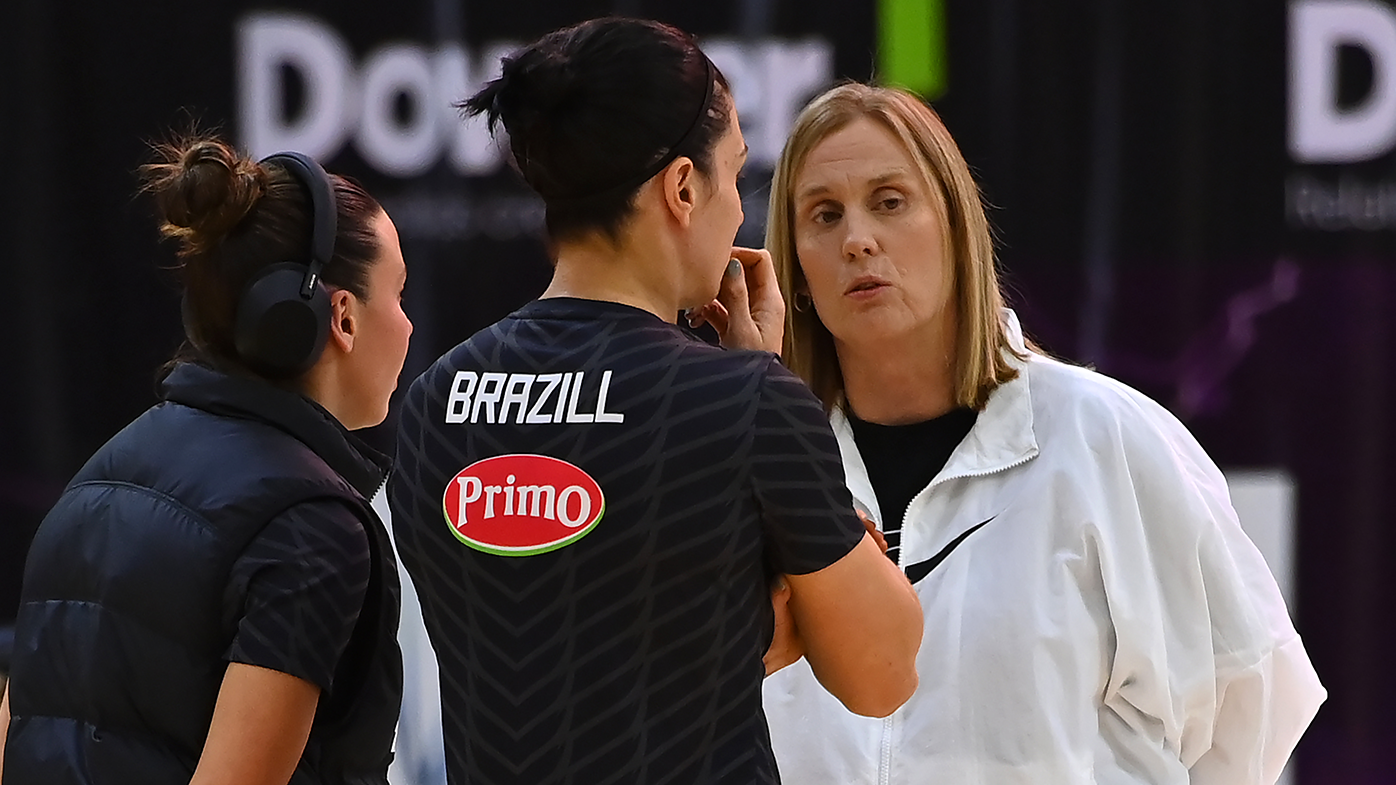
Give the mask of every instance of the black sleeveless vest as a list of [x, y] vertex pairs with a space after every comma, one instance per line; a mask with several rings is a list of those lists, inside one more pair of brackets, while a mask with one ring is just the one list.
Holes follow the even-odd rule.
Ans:
[[366, 501], [383, 483], [389, 461], [352, 437], [331, 416], [306, 399], [255, 380], [233, 377], [192, 363], [178, 366], [164, 383], [165, 401], [146, 412], [102, 447], [75, 477], [38, 529], [26, 565], [10, 686], [11, 721], [3, 769], [4, 785], [72, 785], [91, 783], [188, 783], [203, 748], [239, 614], [224, 604], [232, 564], [268, 521], [292, 505], [314, 499], [337, 498], [356, 510], [370, 538], [372, 566], [367, 598], [329, 693], [322, 694], [312, 731], [292, 783], [385, 783], [402, 690], [401, 657], [396, 640], [399, 588], [393, 550], [383, 525]]

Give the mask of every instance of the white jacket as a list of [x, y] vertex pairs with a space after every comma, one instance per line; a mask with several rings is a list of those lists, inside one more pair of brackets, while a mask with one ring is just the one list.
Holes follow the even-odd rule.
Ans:
[[[1325, 695], [1262, 557], [1239, 527], [1222, 475], [1183, 426], [1163, 408], [1127, 386], [1093, 372], [1032, 354], [1015, 380], [1000, 387], [940, 473], [910, 503], [901, 533], [902, 566], [930, 560], [963, 534], [985, 520], [916, 585], [925, 616], [925, 632], [917, 663], [921, 687], [900, 710], [884, 721], [854, 716], [818, 685], [804, 660], [766, 679], [763, 699], [782, 779], [790, 785], [921, 785], [1104, 784], [1273, 783]], [[833, 420], [854, 500], [880, 522], [877, 500], [846, 420], [836, 413]], [[1016, 317], [1006, 311], [1014, 345], [1023, 347]]]

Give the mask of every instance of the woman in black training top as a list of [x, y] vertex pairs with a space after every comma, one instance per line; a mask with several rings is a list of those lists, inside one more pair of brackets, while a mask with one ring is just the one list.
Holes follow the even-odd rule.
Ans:
[[[731, 246], [743, 216], [736, 178], [747, 154], [726, 81], [687, 34], [655, 22], [605, 18], [551, 33], [504, 61], [502, 75], [464, 105], [507, 129], [514, 163], [543, 199], [556, 270], [543, 297], [454, 348], [410, 386], [401, 420], [398, 469], [390, 486], [396, 542], [421, 598], [426, 625], [440, 663], [447, 769], [452, 783], [772, 783], [778, 781], [761, 706], [761, 679], [803, 648], [820, 682], [856, 713], [880, 716], [893, 712], [913, 690], [921, 615], [913, 591], [854, 515], [836, 446], [817, 399], [767, 351], [724, 350], [693, 339], [673, 323], [681, 310], [700, 310], [728, 345], [779, 348], [783, 312], [768, 255]], [[762, 665], [774, 632], [770, 583], [783, 579], [794, 630]]]
[[103, 446], [74, 478], [35, 535], [24, 578], [12, 678], [0, 717], [5, 785], [59, 785], [118, 782], [151, 785], [385, 783], [403, 681], [397, 643], [398, 585], [391, 545], [368, 500], [382, 484], [389, 463], [349, 433], [384, 420], [412, 329], [400, 302], [406, 272], [395, 229], [381, 207], [355, 183], [325, 174], [313, 160], [291, 153], [253, 162], [214, 138], [169, 145], [146, 171], [163, 219], [162, 233], [179, 241], [188, 345], [162, 382], [162, 400]]

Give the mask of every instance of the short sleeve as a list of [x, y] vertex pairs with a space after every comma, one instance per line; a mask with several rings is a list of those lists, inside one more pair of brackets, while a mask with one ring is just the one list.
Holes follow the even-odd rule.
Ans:
[[228, 588], [230, 602], [240, 611], [235, 636], [224, 659], [284, 672], [330, 691], [336, 667], [350, 639], [364, 601], [370, 577], [371, 561], [368, 535], [361, 521], [345, 504], [331, 499], [298, 504], [274, 518], [245, 550], [234, 565]]
[[788, 574], [810, 574], [834, 563], [851, 551], [864, 537], [866, 530], [854, 512], [851, 495], [847, 489], [838, 444], [819, 401], [798, 378], [772, 358], [760, 388], [751, 465], [753, 486], [762, 510], [770, 560], [777, 572]]

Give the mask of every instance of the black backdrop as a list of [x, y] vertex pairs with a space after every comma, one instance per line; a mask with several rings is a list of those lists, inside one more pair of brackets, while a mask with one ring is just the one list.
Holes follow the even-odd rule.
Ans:
[[[1396, 343], [1388, 304], [1396, 301], [1396, 157], [1388, 151], [1360, 161], [1309, 160], [1292, 150], [1289, 14], [1302, 3], [1253, 0], [1092, 1], [946, 0], [949, 89], [935, 101], [974, 166], [991, 204], [1013, 303], [1041, 344], [1137, 386], [1174, 409], [1223, 467], [1274, 467], [1296, 478], [1298, 493], [1296, 621], [1331, 696], [1300, 748], [1300, 782], [1396, 783], [1396, 613], [1396, 527], [1387, 492], [1396, 464], [1390, 362]], [[345, 141], [318, 150], [330, 168], [356, 175], [386, 204], [401, 229], [411, 276], [407, 307], [417, 327], [406, 375], [540, 291], [548, 279], [536, 205], [505, 168], [452, 162], [448, 121], [423, 122], [449, 95], [445, 52], [464, 51], [472, 80], [489, 48], [604, 12], [648, 15], [678, 24], [726, 52], [749, 137], [781, 131], [780, 100], [812, 79], [868, 78], [877, 64], [877, 4], [836, 0], [588, 1], [407, 0], [390, 4], [147, 1], [139, 4], [9, 0], [0, 29], [0, 251], [7, 288], [0, 346], [0, 621], [13, 614], [24, 543], [64, 483], [94, 449], [154, 400], [153, 372], [178, 344], [177, 300], [169, 272], [171, 249], [158, 246], [150, 204], [133, 195], [147, 140], [196, 121], [249, 142], [248, 22], [288, 9], [341, 44], [347, 82]], [[1336, 100], [1342, 109], [1360, 108], [1396, 77], [1396, 60], [1352, 45], [1337, 51]], [[319, 89], [295, 70], [270, 69], [286, 93], [259, 111], [294, 120]], [[432, 67], [432, 103], [371, 84], [370, 75], [419, 74]], [[749, 179], [745, 239], [759, 241], [765, 189], [760, 165]], [[428, 128], [441, 137], [414, 158], [402, 151], [423, 139], [403, 130]], [[371, 115], [399, 149], [370, 141]], [[1367, 5], [1396, 19], [1391, 2], [1368, 0]]]

